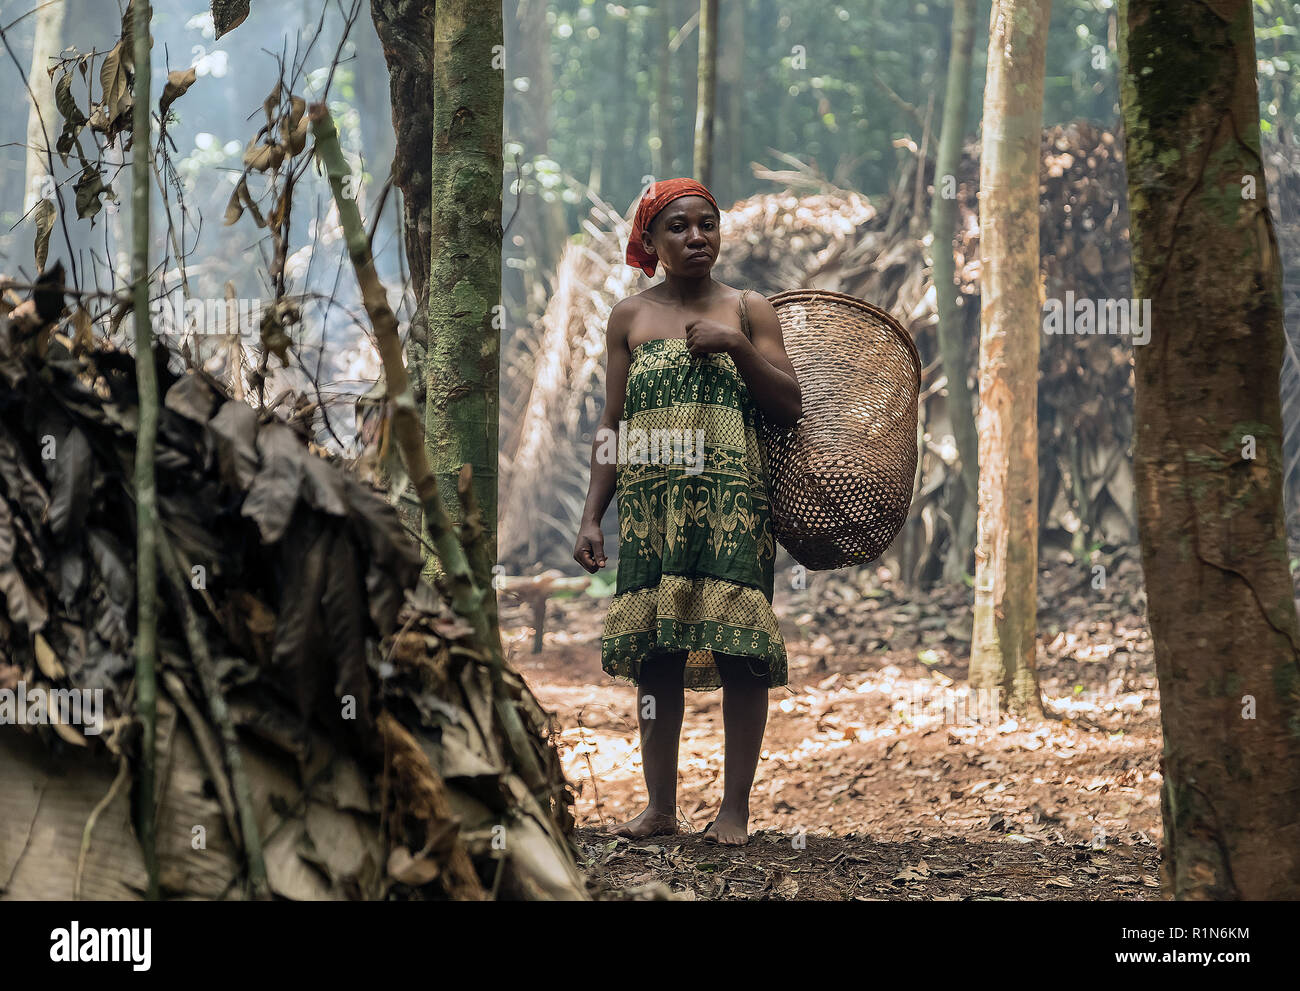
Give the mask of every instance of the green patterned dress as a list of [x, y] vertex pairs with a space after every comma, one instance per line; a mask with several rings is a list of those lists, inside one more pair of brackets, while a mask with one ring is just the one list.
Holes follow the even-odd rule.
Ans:
[[[632, 351], [624, 408], [626, 445], [620, 444], [616, 487], [620, 537], [616, 593], [606, 619], [602, 641], [602, 668], [614, 677], [640, 682], [641, 663], [654, 663], [655, 654], [686, 652], [685, 688], [708, 691], [722, 685], [712, 653], [745, 657], [754, 673], [765, 672], [770, 688], [788, 683], [785, 646], [772, 608], [775, 544], [769, 521], [766, 456], [758, 434], [759, 416], [743, 378], [728, 354], [691, 356], [683, 339], [652, 339]], [[703, 455], [692, 447], [702, 437]]]

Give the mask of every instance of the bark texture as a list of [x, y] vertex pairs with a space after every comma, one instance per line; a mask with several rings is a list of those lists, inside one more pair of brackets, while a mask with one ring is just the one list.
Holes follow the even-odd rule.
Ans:
[[[956, 183], [968, 111], [975, 14], [974, 0], [954, 0], [951, 33], [952, 43], [939, 144], [937, 152], [931, 214], [933, 265], [940, 350], [947, 379], [948, 411], [960, 460], [961, 483], [958, 501], [948, 507], [956, 528], [956, 536], [945, 564], [945, 581], [959, 582], [968, 565], [973, 546], [978, 482], [978, 446], [971, 391], [968, 385], [968, 368], [964, 313], [958, 307], [953, 240], [957, 214]], [[951, 197], [944, 193], [951, 182]]]
[[981, 302], [978, 514], [973, 638], [969, 674], [972, 688], [1001, 691], [1001, 700], [1012, 710], [1042, 711], [1035, 669], [1037, 550], [1037, 379], [1040, 325], [1038, 182], [1045, 50], [1051, 4], [1045, 0], [994, 0], [991, 17], [981, 165]]
[[[429, 317], [429, 345], [425, 368], [426, 394], [426, 442], [443, 502], [451, 519], [462, 519], [456, 487], [462, 464], [471, 464], [476, 501], [483, 512], [487, 560], [496, 561], [499, 383], [502, 211], [503, 22], [500, 4], [481, 4], [468, 0], [439, 0], [436, 13], [433, 101], [433, 143]], [[480, 588], [490, 588], [491, 573], [474, 575]]]
[[[393, 126], [396, 139], [392, 180], [402, 194], [405, 250], [416, 300], [408, 348], [413, 368], [421, 363], [427, 344], [428, 333], [427, 316], [431, 235], [430, 187], [432, 162], [434, 21], [436, 4], [430, 0], [371, 0], [372, 17], [388, 67]], [[423, 381], [416, 381], [417, 399], [422, 399]]]
[[1151, 300], [1153, 335], [1135, 354], [1136, 467], [1139, 528], [1164, 727], [1162, 876], [1167, 893], [1182, 899], [1295, 899], [1300, 897], [1300, 678], [1297, 618], [1287, 560], [1282, 510], [1280, 372], [1284, 332], [1280, 261], [1261, 160], [1252, 13], [1249, 0], [1203, 3], [1130, 0], [1120, 8], [1122, 103], [1126, 128], [1135, 296]]

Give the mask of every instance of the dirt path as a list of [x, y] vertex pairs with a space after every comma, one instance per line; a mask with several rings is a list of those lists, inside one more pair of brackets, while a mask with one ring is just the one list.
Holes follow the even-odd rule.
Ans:
[[615, 683], [599, 670], [599, 634], [607, 600], [579, 599], [553, 605], [542, 654], [530, 654], [531, 634], [522, 611], [506, 609], [502, 616], [514, 663], [560, 721], [566, 773], [576, 789], [580, 843], [596, 886], [638, 897], [659, 883], [688, 898], [945, 898], [1132, 899], [1158, 897], [1159, 789], [1159, 722], [1149, 638], [1141, 615], [1134, 565], [1112, 561], [1110, 589], [1092, 590], [1087, 567], [1061, 567], [1042, 580], [1040, 676], [1050, 719], [1017, 721], [963, 696], [967, 643], [961, 638], [962, 592], [904, 600], [874, 577], [853, 588], [837, 576], [776, 598], [790, 654], [790, 689], [772, 692], [765, 746], [753, 794], [754, 843], [742, 850], [722, 850], [689, 834], [704, 829], [721, 799], [722, 737], [721, 693], [688, 693], [680, 761], [679, 816], [684, 836], [615, 843], [599, 828], [638, 813], [645, 800], [630, 685]]

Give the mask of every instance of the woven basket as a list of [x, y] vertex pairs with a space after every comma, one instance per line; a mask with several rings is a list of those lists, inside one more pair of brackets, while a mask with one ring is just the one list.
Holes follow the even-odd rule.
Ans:
[[780, 319], [785, 347], [799, 378], [804, 414], [795, 428], [780, 428], [763, 422], [763, 438], [769, 462], [771, 520], [776, 537], [796, 561], [813, 571], [864, 564], [879, 557], [895, 537], [909, 513], [917, 460], [917, 426], [921, 364], [913, 341], [902, 325], [884, 310], [849, 295], [821, 290], [785, 291], [769, 299]]

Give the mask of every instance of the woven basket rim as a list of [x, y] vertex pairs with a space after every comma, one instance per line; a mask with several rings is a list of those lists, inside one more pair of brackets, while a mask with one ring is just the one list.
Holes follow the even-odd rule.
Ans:
[[795, 289], [785, 290], [767, 298], [769, 303], [777, 310], [782, 306], [817, 299], [828, 300], [846, 305], [860, 310], [882, 322], [899, 338], [904, 342], [911, 356], [916, 389], [919, 394], [921, 383], [921, 362], [913, 337], [903, 326], [900, 321], [887, 311], [867, 301], [849, 294], [823, 289]]

